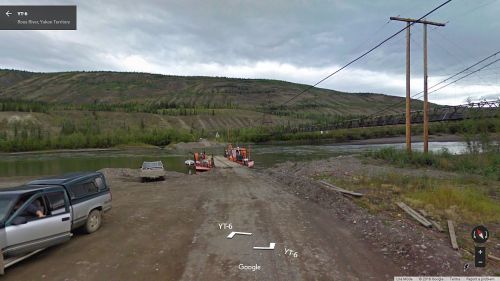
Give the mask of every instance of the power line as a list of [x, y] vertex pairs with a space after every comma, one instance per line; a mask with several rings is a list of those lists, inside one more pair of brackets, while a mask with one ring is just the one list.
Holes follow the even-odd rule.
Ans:
[[[434, 88], [459, 75], [484, 62], [500, 53], [500, 51], [498, 51], [493, 54], [488, 56], [485, 58], [466, 68], [445, 79], [440, 81], [440, 82], [429, 87], [429, 90]], [[384, 108], [384, 109], [378, 111], [374, 113], [369, 115], [368, 117], [371, 117], [379, 114], [397, 105], [403, 104], [404, 100], [401, 100]], [[417, 93], [412, 96], [412, 98], [416, 98], [424, 92], [422, 91], [418, 93]]]
[[[460, 51], [466, 56], [470, 59], [475, 60], [475, 59], [471, 54], [471, 53], [467, 51], [461, 46], [445, 36], [440, 32], [436, 32], [433, 34], [438, 34], [442, 38], [452, 45], [454, 50], [458, 50]], [[454, 57], [457, 62], [458, 62], [462, 61], [456, 56], [452, 53], [447, 50], [446, 48], [442, 47], [438, 40], [435, 40], [435, 41], [439, 47], [440, 47], [449, 54]], [[464, 64], [460, 64], [461, 67]]]
[[[475, 12], [480, 9], [490, 5], [498, 1], [499, 0], [493, 0], [493, 1], [485, 3], [486, 4], [479, 5], [473, 8], [463, 12], [457, 15], [456, 15], [450, 19], [450, 20], [458, 18], [463, 18], [463, 15], [470, 14], [471, 14]], [[472, 2], [471, 0], [470, 2]]]
[[[444, 51], [449, 57], [458, 62], [460, 62], [461, 61], [459, 57], [455, 54], [453, 53], [444, 46], [444, 44], [440, 43], [439, 40], [433, 40], [433, 45], [438, 47]], [[457, 49], [457, 47], [454, 48]], [[462, 66], [461, 64], [460, 66]]]
[[[471, 14], [478, 10], [479, 9], [490, 5], [494, 3], [499, 0], [494, 0], [490, 2], [482, 5], [480, 5], [474, 8], [470, 9], [452, 17], [451, 19], [447, 19], [449, 20], [445, 23], [447, 24], [452, 20], [453, 20], [459, 17], [462, 18], [463, 18], [463, 15], [467, 14]], [[437, 27], [435, 27], [431, 29], [436, 31]], [[470, 0], [469, 2], [471, 2]]]
[[[443, 71], [445, 67], [438, 63], [437, 62], [434, 58], [433, 56], [428, 56], [428, 58], [427, 58], [430, 62], [430, 64], [434, 65], [434, 67], [435, 71], [440, 72], [438, 71]], [[417, 46], [417, 49], [418, 47], [420, 51], [418, 52], [422, 52], [423, 50], [423, 45], [419, 42], [414, 39], [415, 35], [415, 31], [412, 35], [411, 39], [412, 43], [413, 41], [412, 46]], [[437, 64], [439, 67], [437, 70], [435, 67]], [[411, 60], [412, 65], [413, 63], [416, 60]], [[436, 26], [436, 28], [438, 27], [440, 26]], [[413, 70], [413, 67], [412, 68]]]
[[372, 34], [371, 37], [364, 41], [360, 44], [354, 48], [353, 49], [354, 51], [352, 52], [357, 52], [363, 47], [375, 39], [374, 37], [384, 29], [385, 29], [390, 22], [390, 20], [389, 20], [386, 22], [375, 31], [376, 32], [370, 33]]
[[[435, 87], [440, 85], [461, 74], [482, 63], [487, 60], [495, 56], [500, 53], [500, 51], [498, 51], [488, 56], [476, 63], [451, 76], [439, 82], [428, 88], [429, 89], [435, 88]], [[384, 108], [374, 113], [364, 117], [365, 118], [367, 118], [375, 116], [396, 106], [405, 102], [405, 100], [401, 100]], [[424, 92], [422, 91], [418, 93], [413, 95], [412, 98], [416, 98]], [[499, 60], [497, 60], [492, 63], [478, 70], [481, 70], [486, 67], [494, 63]], [[468, 76], [472, 74], [477, 72], [478, 71], [474, 71], [466, 75]], [[359, 120], [357, 119], [353, 119], [351, 120], [346, 120], [348, 121]]]
[[450, 43], [452, 45], [457, 49], [470, 58], [474, 58], [474, 57], [471, 52], [465, 49], [462, 45], [457, 43], [451, 39], [439, 30], [435, 33], [433, 33], [438, 35], [446, 41]]
[[[491, 55], [468, 67], [461, 71], [449, 77], [430, 87], [428, 88], [430, 89], [434, 88], [439, 85], [444, 83], [457, 76], [467, 71], [489, 59], [495, 56], [500, 53], [500, 51], [497, 51]], [[423, 91], [414, 95], [413, 98], [423, 93]], [[469, 76], [472, 74], [477, 72], [478, 71], [474, 71], [466, 75]], [[478, 70], [481, 70], [486, 67], [483, 67]], [[493, 63], [486, 65], [488, 66], [492, 64], [494, 64]], [[497, 59], [495, 62], [498, 61]]]
[[455, 80], [450, 82], [439, 88], [428, 93], [430, 94], [440, 90], [465, 78], [473, 74], [478, 72], [487, 67], [499, 61], [500, 61], [500, 58], [478, 69], [463, 76]]
[[[359, 56], [327, 76], [316, 83], [308, 87], [300, 92], [299, 93], [282, 104], [280, 105], [283, 106], [287, 104], [303, 94], [333, 76], [357, 61], [361, 59], [375, 50], [404, 31], [416, 23], [414, 22], [408, 25], [387, 38]], [[434, 12], [453, 0], [448, 0], [435, 8], [418, 19], [417, 22], [423, 19]]]

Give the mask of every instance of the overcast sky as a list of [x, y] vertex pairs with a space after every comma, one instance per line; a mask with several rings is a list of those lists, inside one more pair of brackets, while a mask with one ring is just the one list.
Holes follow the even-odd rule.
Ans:
[[[313, 84], [404, 26], [402, 22], [388, 22], [389, 16], [398, 16], [419, 18], [445, 0], [388, 0], [384, 1], [364, 0], [254, 0], [250, 1], [228, 0], [179, 0], [175, 1], [157, 0], [105, 0], [65, 1], [25, 0], [21, 4], [76, 4], [78, 16], [77, 31], [0, 31], [0, 67], [36, 71], [108, 70], [148, 72], [177, 75], [197, 75], [276, 79], [309, 84]], [[454, 0], [427, 18], [448, 24], [444, 27], [429, 27], [429, 66], [430, 86], [480, 60], [500, 50], [500, 0]], [[405, 96], [405, 38], [403, 33], [369, 55], [318, 86], [320, 87], [351, 92], [371, 92]], [[500, 62], [472, 76], [430, 95], [430, 101], [445, 104], [461, 104], [467, 97], [495, 99], [500, 97]], [[422, 67], [422, 26], [414, 26], [412, 30], [412, 93], [417, 94], [423, 90]], [[1, 5], [20, 5], [19, 1], [0, 0]]]

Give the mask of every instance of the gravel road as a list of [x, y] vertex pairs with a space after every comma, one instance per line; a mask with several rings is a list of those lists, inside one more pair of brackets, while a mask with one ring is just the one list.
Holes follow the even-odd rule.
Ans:
[[[386, 255], [374, 250], [349, 223], [339, 219], [327, 209], [284, 191], [283, 186], [264, 175], [243, 167], [230, 167], [217, 159], [217, 169], [205, 174], [190, 176], [171, 172], [165, 182], [140, 183], [136, 171], [124, 169], [108, 169], [104, 170], [113, 191], [113, 209], [105, 215], [103, 227], [92, 235], [76, 234], [70, 242], [46, 250], [8, 269], [3, 280], [392, 280], [392, 276], [402, 274]], [[232, 231], [249, 232], [253, 235], [236, 235], [232, 240], [225, 237]], [[254, 250], [255, 246], [268, 246], [276, 242], [274, 250]], [[220, 227], [221, 223], [231, 224], [232, 229]], [[0, 186], [8, 185], [8, 181], [1, 181]], [[261, 267], [254, 271], [251, 266]]]

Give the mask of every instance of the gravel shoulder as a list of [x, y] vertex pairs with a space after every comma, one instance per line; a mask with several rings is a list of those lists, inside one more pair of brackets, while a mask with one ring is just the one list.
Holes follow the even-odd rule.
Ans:
[[[262, 172], [283, 183], [287, 191], [299, 197], [316, 203], [330, 210], [340, 219], [351, 224], [351, 228], [357, 232], [363, 234], [361, 239], [368, 241], [374, 250], [379, 251], [391, 258], [393, 263], [398, 266], [405, 275], [452, 275], [456, 276], [469, 275], [489, 275], [500, 274], [500, 264], [490, 260], [488, 270], [474, 268], [474, 262], [469, 253], [462, 250], [456, 251], [451, 248], [447, 231], [440, 233], [433, 229], [428, 229], [421, 226], [399, 209], [395, 215], [393, 211], [372, 213], [357, 203], [356, 199], [338, 195], [338, 193], [327, 189], [312, 179], [318, 176], [327, 174], [331, 177], [351, 179], [362, 176], [369, 177], [375, 177], [391, 173], [405, 176], [428, 177], [442, 179], [457, 177], [458, 175], [454, 173], [435, 170], [400, 168], [384, 165], [375, 161], [366, 162], [353, 155], [336, 157], [324, 160], [305, 162], [287, 162]], [[456, 230], [458, 235], [470, 240], [469, 231], [475, 225], [460, 225]], [[495, 240], [487, 245], [492, 253], [500, 252], [500, 244]], [[490, 230], [494, 233], [499, 231], [498, 224], [493, 224]], [[465, 264], [470, 264], [469, 268], [465, 273], [463, 269]]]

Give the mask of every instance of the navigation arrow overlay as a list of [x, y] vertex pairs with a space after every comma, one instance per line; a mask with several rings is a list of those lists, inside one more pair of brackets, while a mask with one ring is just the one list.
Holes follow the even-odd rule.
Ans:
[[5, 14], [8, 16], [6, 17], [10, 17], [11, 14], [13, 14], [9, 11], [8, 10]]
[[274, 250], [276, 243], [270, 243], [269, 247], [253, 247], [253, 249], [258, 250]]
[[235, 235], [252, 235], [252, 233], [242, 232], [231, 232], [227, 237], [228, 239], [232, 239]]

